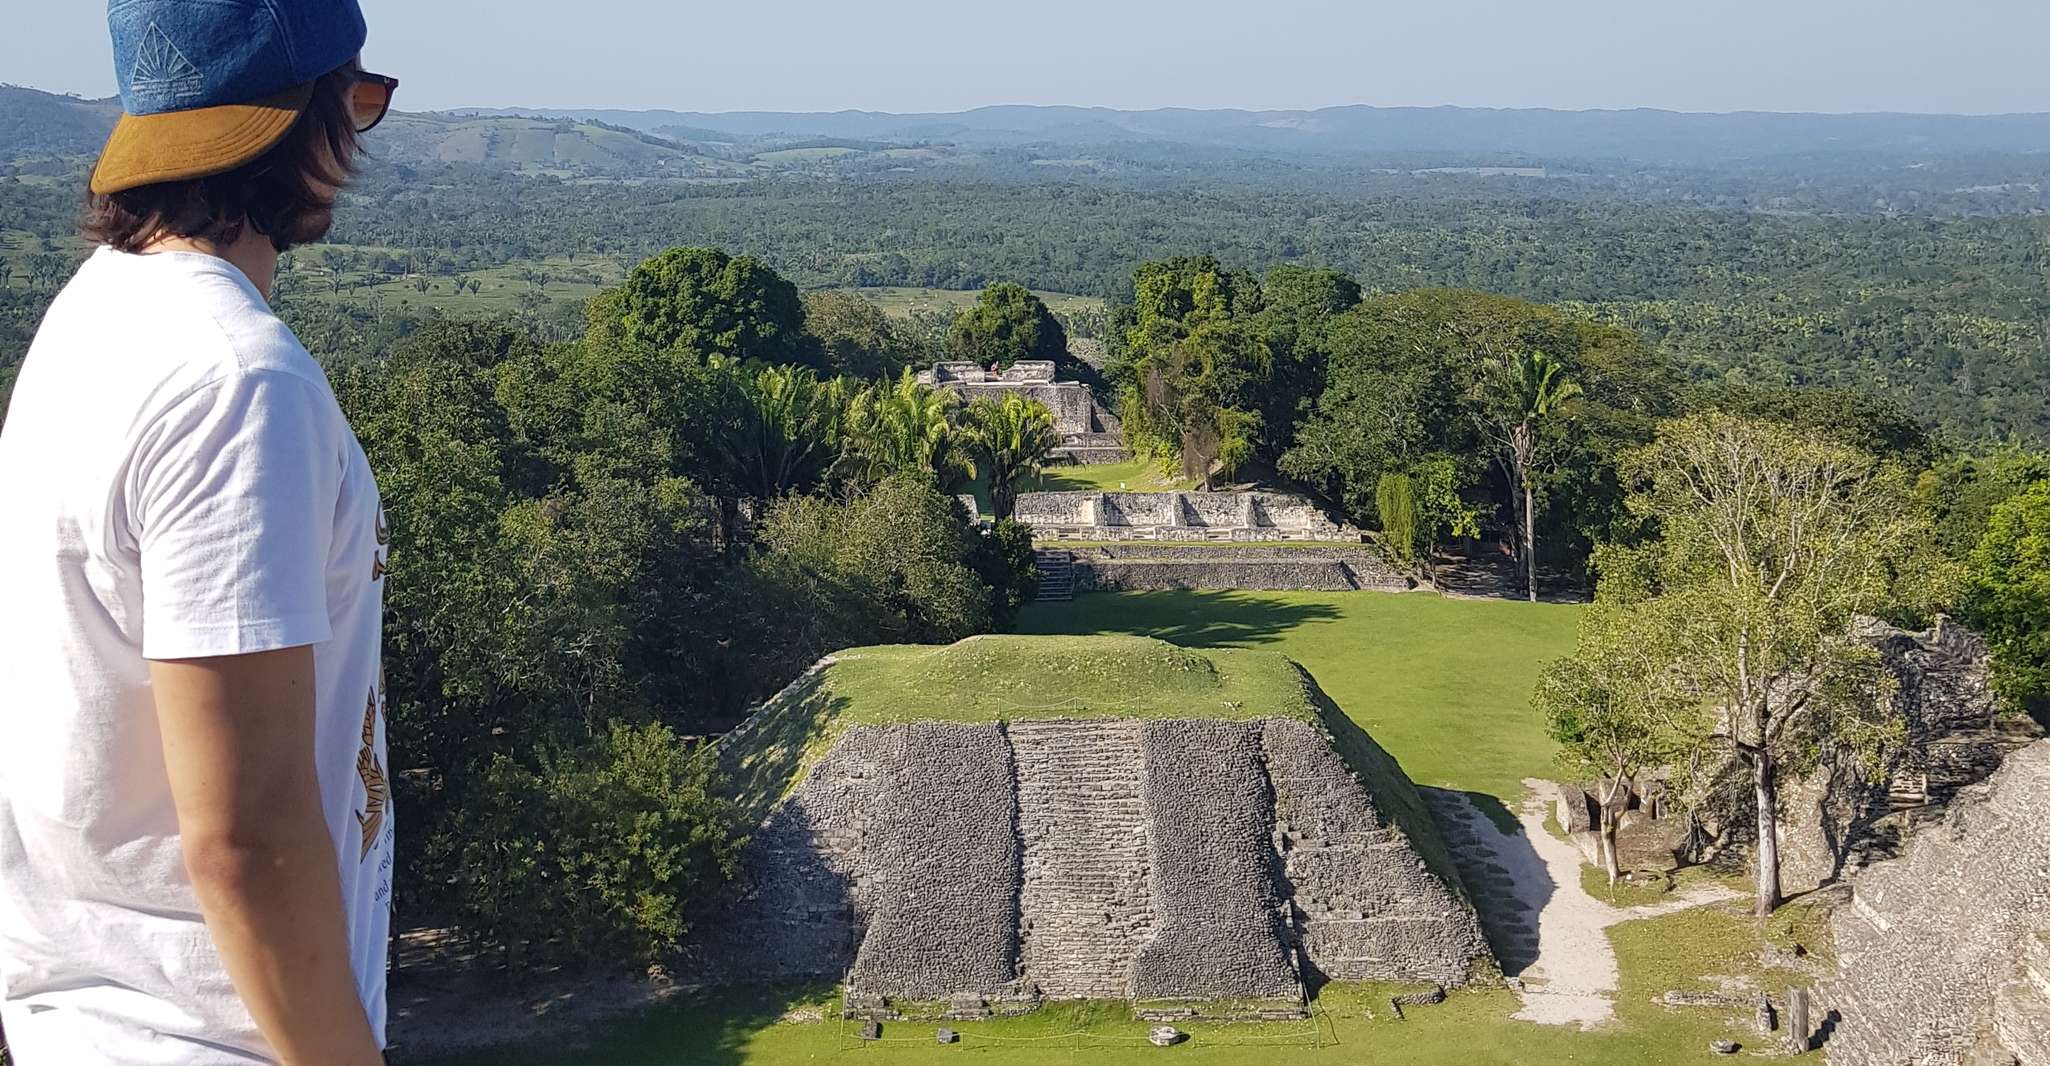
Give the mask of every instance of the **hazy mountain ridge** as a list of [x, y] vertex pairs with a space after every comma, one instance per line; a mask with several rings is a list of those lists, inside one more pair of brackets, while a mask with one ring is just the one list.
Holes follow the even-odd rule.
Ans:
[[1537, 109], [1333, 107], [1306, 111], [1205, 110], [1176, 108], [1136, 111], [1095, 108], [1007, 105], [961, 112], [898, 114], [864, 111], [820, 113], [647, 111], [528, 108], [458, 109], [461, 114], [538, 116], [592, 119], [651, 132], [716, 133], [739, 139], [778, 137], [828, 137], [998, 145], [1038, 143], [1100, 144], [1131, 140], [1169, 141], [1266, 152], [1317, 154], [1436, 151], [1521, 153], [1550, 158], [1616, 158], [1658, 163], [1693, 163], [1825, 152], [2035, 153], [2050, 150], [2050, 113], [1984, 116], [1911, 114], [1695, 113], [1656, 110], [1572, 111]]

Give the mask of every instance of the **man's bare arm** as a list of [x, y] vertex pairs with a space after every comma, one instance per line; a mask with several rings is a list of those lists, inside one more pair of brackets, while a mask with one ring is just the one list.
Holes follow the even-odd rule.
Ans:
[[264, 1035], [289, 1066], [361, 1066], [383, 1062], [352, 974], [336, 854], [323, 814], [315, 761], [314, 655], [308, 647], [244, 655], [151, 663], [152, 686], [186, 861], [206, 922], [238, 992]]

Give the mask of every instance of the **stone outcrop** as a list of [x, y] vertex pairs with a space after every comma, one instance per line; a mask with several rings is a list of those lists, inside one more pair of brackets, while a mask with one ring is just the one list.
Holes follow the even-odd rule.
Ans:
[[1114, 591], [1173, 589], [1249, 589], [1307, 591], [1343, 591], [1360, 590], [1405, 591], [1416, 586], [1412, 578], [1391, 565], [1370, 546], [1305, 545], [1300, 547], [1160, 545], [1142, 541], [1065, 549], [1070, 558], [1073, 591]]
[[1914, 836], [1903, 857], [1873, 866], [1851, 881], [1851, 901], [1833, 916], [1839, 971], [1821, 990], [1822, 1004], [1840, 1017], [1825, 1047], [1831, 1066], [1955, 1066], [1969, 1061], [2050, 1062], [2050, 852], [2050, 740], [2016, 751], [1988, 782], [1961, 791], [1942, 820]]
[[1942, 617], [1929, 630], [1915, 634], [1869, 618], [1860, 624], [1857, 636], [1873, 646], [1897, 684], [1889, 711], [1903, 725], [1903, 741], [1876, 782], [1851, 759], [1827, 750], [1816, 771], [1782, 791], [1781, 882], [1787, 892], [1802, 892], [1839, 879], [1867, 864], [1897, 855], [1918, 826], [1940, 818], [1948, 802], [1961, 788], [1988, 778], [2006, 754], [2041, 735], [2026, 719], [2004, 719], [1988, 683], [1986, 646], [1980, 636]]
[[1031, 526], [1040, 540], [1284, 541], [1301, 540], [1361, 540], [1361, 531], [1331, 521], [1317, 505], [1302, 497], [1266, 492], [1124, 492], [1074, 491], [1021, 493], [1016, 500], [1015, 518]]
[[[1993, 773], [2006, 754], [2042, 736], [2042, 731], [2027, 719], [2003, 716], [1988, 683], [1986, 649], [1982, 638], [1944, 617], [1918, 634], [1871, 619], [1860, 620], [1854, 635], [1872, 646], [1896, 684], [1884, 710], [1900, 727], [1902, 737], [1875, 778], [1854, 755], [1825, 744], [1814, 769], [1803, 775], [1782, 777], [1780, 825], [1781, 888], [1792, 895], [1841, 881], [1869, 864], [1898, 856], [1918, 828], [1940, 819], [1952, 795]], [[1757, 833], [1747, 769], [1732, 755], [1709, 767], [1688, 796], [1669, 797], [1659, 774], [1652, 775], [1618, 800], [1632, 863], [1658, 869], [1670, 865], [1665, 853], [1748, 848]], [[1561, 806], [1562, 824], [1574, 831], [1591, 827], [1596, 812], [1593, 785], [1570, 789]], [[1690, 806], [1701, 832], [1691, 835], [1681, 814]]]
[[1229, 720], [1086, 717], [965, 724], [927, 722], [848, 726], [767, 816], [743, 856], [744, 898], [704, 929], [712, 976], [729, 981], [815, 975], [846, 980], [851, 1012], [1001, 1010], [1062, 998], [1122, 999], [1203, 1014], [1273, 1016], [1302, 1010], [1304, 976], [1461, 984], [1492, 965], [1474, 917], [1419, 799], [1393, 762], [1346, 720], [1338, 737], [1319, 724], [1284, 717]]
[[974, 362], [942, 362], [916, 375], [921, 384], [955, 391], [967, 402], [985, 396], [1016, 394], [1045, 404], [1054, 415], [1060, 443], [1052, 452], [1053, 460], [1084, 464], [1119, 462], [1129, 459], [1117, 418], [1098, 404], [1092, 391], [1084, 383], [1055, 380], [1055, 364], [1048, 360], [1020, 361], [1002, 371], [992, 371]]

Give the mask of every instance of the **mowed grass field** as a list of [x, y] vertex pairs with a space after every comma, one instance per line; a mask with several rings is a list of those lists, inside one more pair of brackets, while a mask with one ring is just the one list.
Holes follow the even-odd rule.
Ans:
[[[1625, 923], [1610, 930], [1621, 966], [1616, 1018], [1593, 1032], [1514, 1021], [1519, 1002], [1507, 989], [1455, 991], [1442, 1004], [1406, 1008], [1399, 1018], [1388, 1004], [1393, 985], [1327, 985], [1313, 1003], [1313, 1018], [1292, 1023], [1176, 1023], [1192, 1038], [1170, 1049], [1153, 1048], [1146, 1041], [1147, 1024], [1135, 1021], [1125, 1003], [1059, 1003], [1027, 1015], [987, 1022], [885, 1022], [880, 1042], [860, 1040], [859, 1023], [840, 1020], [837, 991], [829, 985], [739, 988], [696, 996], [674, 1005], [593, 1028], [582, 1040], [427, 1059], [394, 1054], [395, 1066], [558, 1066], [571, 1062], [611, 1066], [947, 1066], [1144, 1066], [1155, 1062], [1234, 1066], [1691, 1066], [1731, 1061], [1709, 1050], [1711, 1039], [1752, 1040], [1746, 1020], [1711, 1010], [1668, 1010], [1655, 1002], [1665, 990], [1715, 991], [1714, 976], [1769, 980], [1756, 963], [1762, 937], [1783, 940], [1782, 932], [1764, 933], [1736, 906], [1721, 906]], [[940, 1046], [934, 1032], [941, 1024], [958, 1031], [959, 1042]], [[815, 1011], [822, 1021], [782, 1021], [787, 1013]], [[1820, 1052], [1794, 1061], [1819, 1061]]]
[[1541, 665], [1573, 650], [1578, 605], [1445, 598], [1431, 593], [1197, 591], [1085, 593], [1069, 603], [1031, 604], [1021, 615], [1019, 631], [1044, 634], [1123, 633], [1150, 636], [1191, 647], [1252, 648], [1281, 652], [1306, 667], [1326, 693], [1388, 751], [1418, 785], [1488, 793], [1513, 809], [1523, 791], [1523, 778], [1557, 776], [1554, 748], [1527, 699]]

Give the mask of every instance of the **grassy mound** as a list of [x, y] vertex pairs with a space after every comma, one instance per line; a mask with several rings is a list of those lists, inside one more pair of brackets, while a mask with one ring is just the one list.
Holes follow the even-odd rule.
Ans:
[[930, 721], [969, 723], [1056, 718], [1187, 718], [1233, 720], [1282, 717], [1325, 722], [1329, 705], [1298, 665], [1276, 653], [1231, 649], [1188, 650], [1156, 639], [1123, 635], [1059, 637], [990, 635], [970, 638], [950, 646], [893, 645], [858, 648], [839, 653], [770, 700], [716, 747], [725, 777], [736, 798], [753, 813], [765, 815], [848, 726]]

